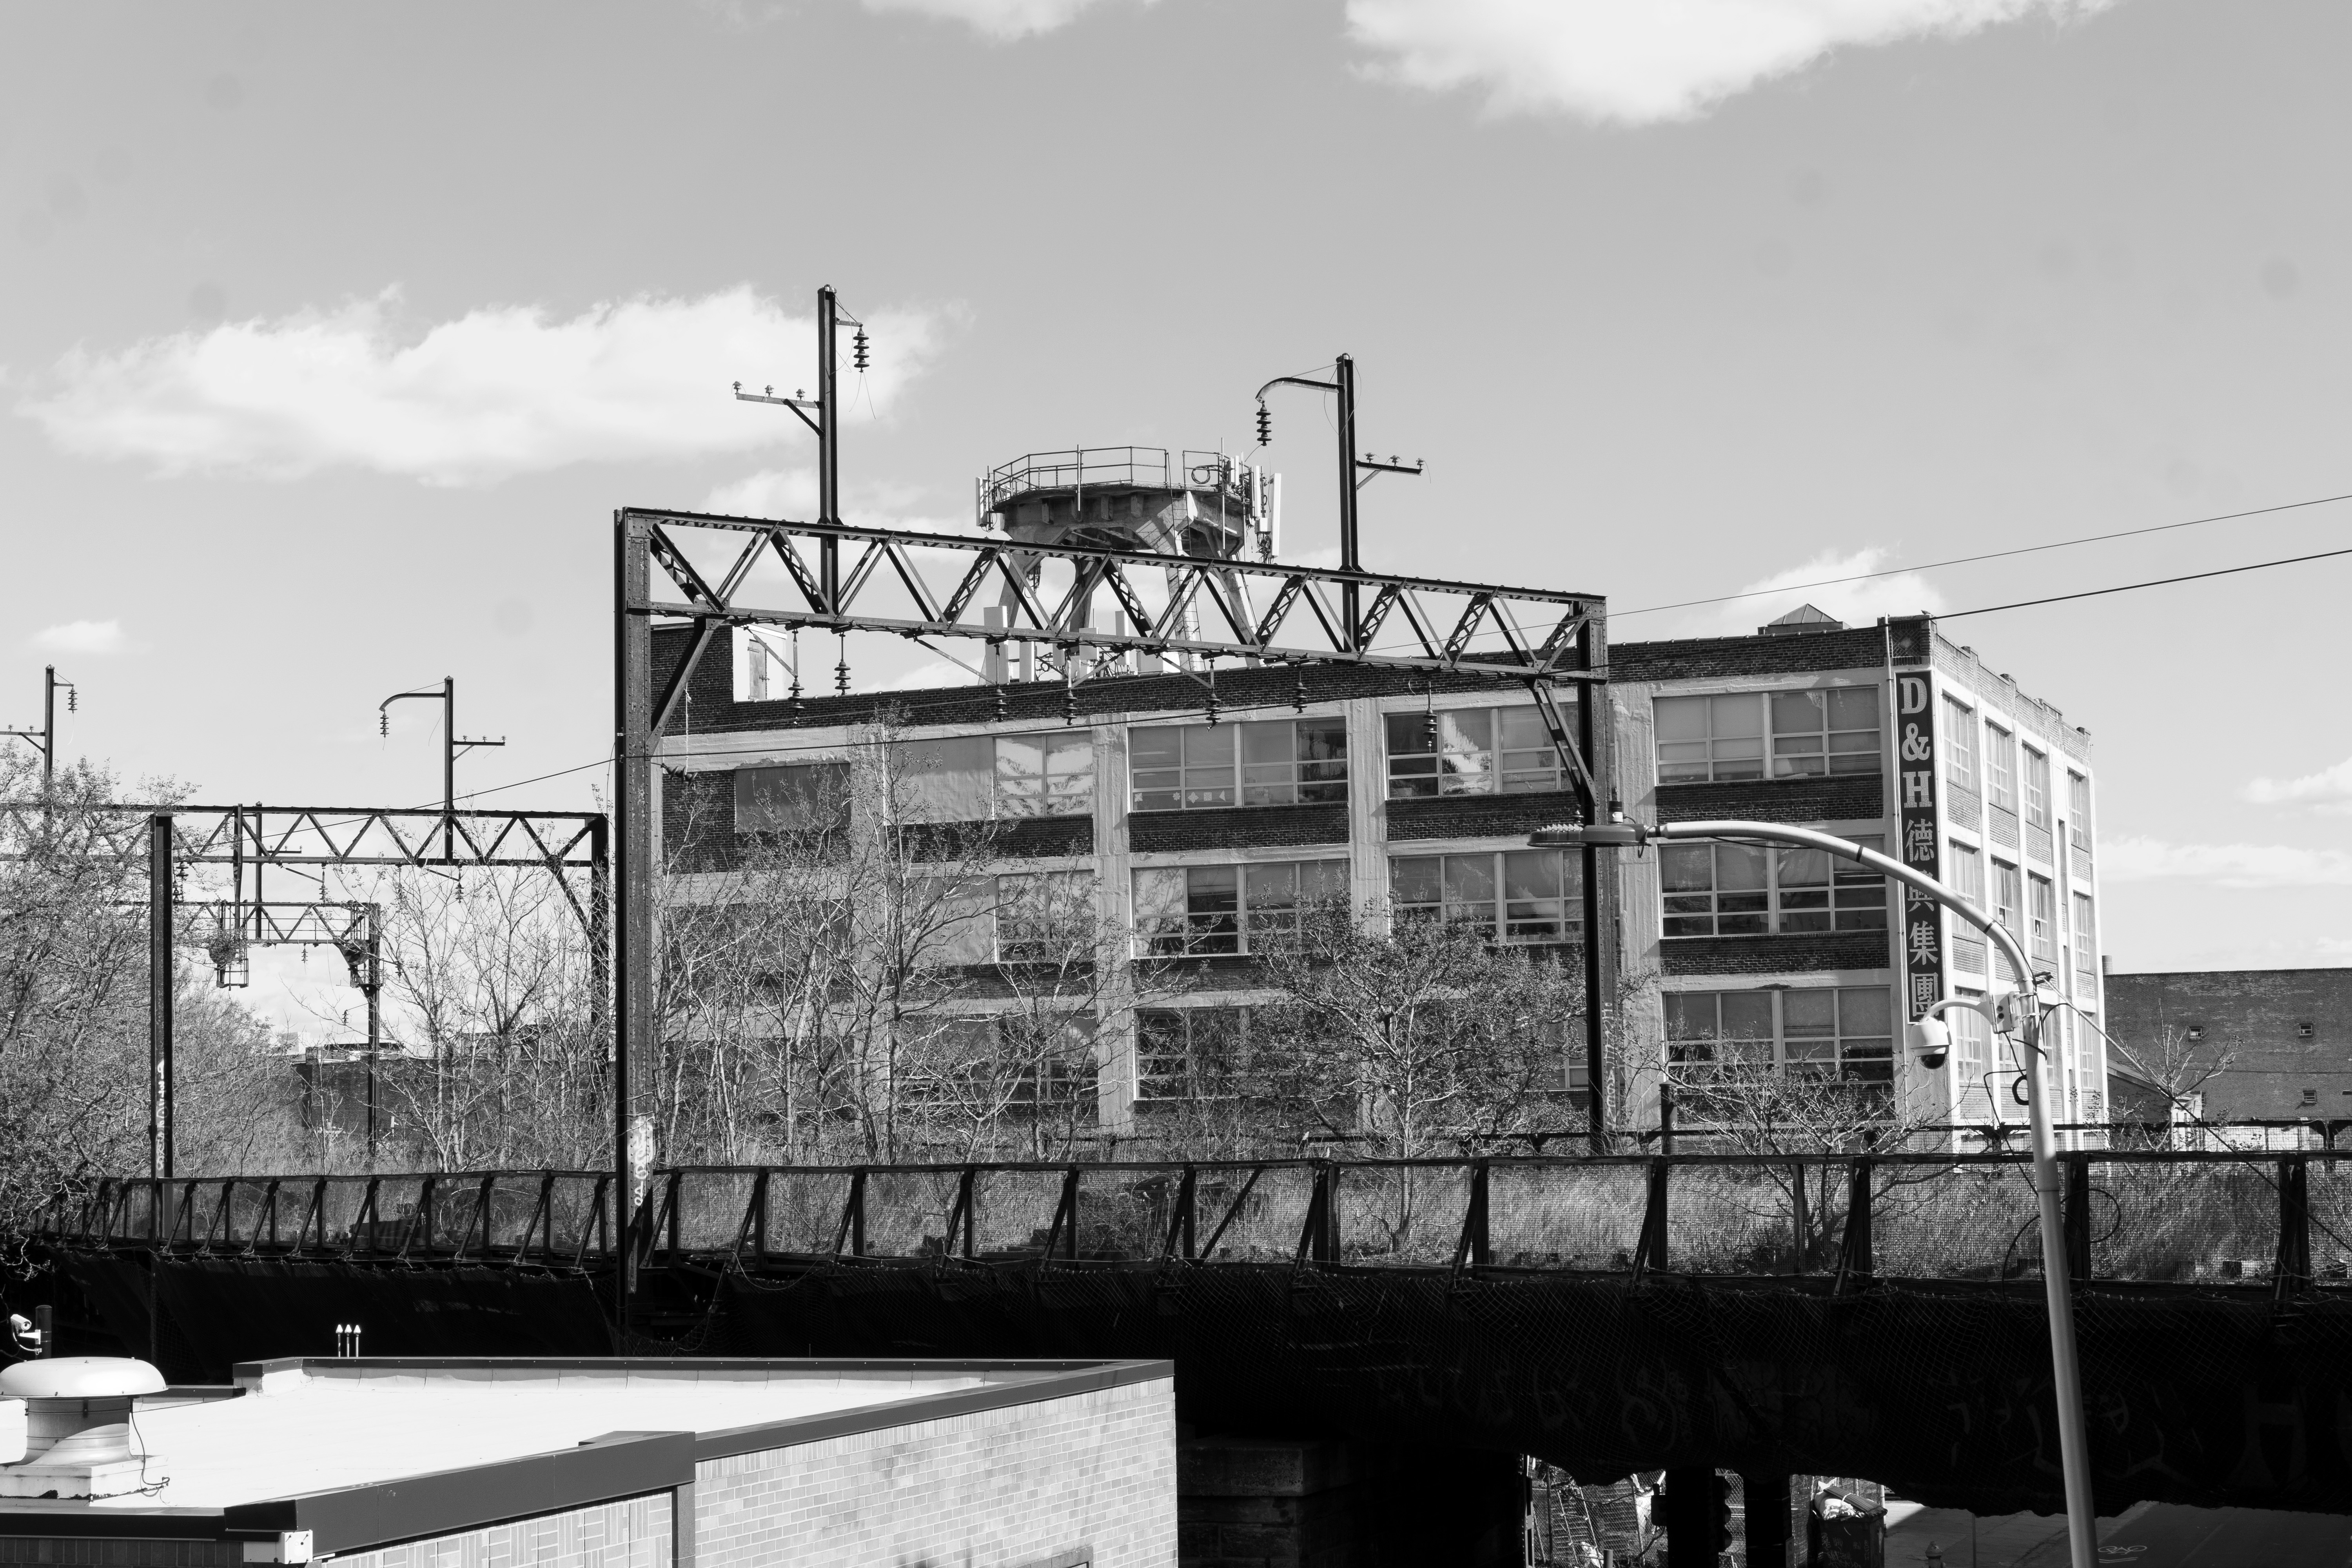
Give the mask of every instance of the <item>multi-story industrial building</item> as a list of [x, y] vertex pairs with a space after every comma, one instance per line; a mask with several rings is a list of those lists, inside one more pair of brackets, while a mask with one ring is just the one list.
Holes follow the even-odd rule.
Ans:
[[[1305, 902], [1339, 896], [1377, 920], [1430, 915], [1483, 925], [1496, 942], [1570, 950], [1585, 941], [1580, 854], [1529, 847], [1531, 830], [1575, 817], [1575, 800], [1529, 692], [1505, 680], [1347, 667], [1258, 668], [1057, 670], [1047, 649], [991, 649], [974, 684], [876, 694], [810, 696], [774, 633], [743, 629], [732, 661], [705, 659], [661, 741], [663, 832], [720, 840], [787, 824], [886, 720], [909, 783], [896, 811], [932, 824], [990, 824], [993, 921], [974, 926], [968, 958], [1006, 957], [1026, 941], [1024, 887], [1076, 891], [1120, 937], [1101, 956], [1110, 965], [1181, 953], [1180, 987], [1102, 1021], [1094, 1037], [1096, 1114], [1105, 1129], [1129, 1129], [1155, 1099], [1173, 1095], [1201, 1038], [1245, 1031], [1256, 945], [1279, 935]], [[2089, 736], [1918, 617], [1849, 629], [1808, 607], [1750, 636], [1615, 646], [1610, 650], [1603, 767], [1630, 815], [1645, 821], [1738, 816], [1811, 825], [1880, 845], [1990, 903], [2073, 1004], [2095, 1017], [2099, 1002]], [[1602, 940], [1622, 1053], [1620, 1124], [1648, 1121], [1662, 1081], [1739, 1062], [1887, 1086], [1922, 1120], [2017, 1120], [1979, 1019], [1962, 1015], [1949, 1067], [1910, 1082], [1897, 1048], [1902, 1022], [1938, 997], [2006, 984], [1983, 942], [1926, 904], [1890, 908], [1887, 886], [1815, 853], [1721, 844], [1664, 847], [1604, 862]], [[1076, 453], [1061, 469], [1026, 459], [1013, 481], [983, 490], [1013, 538], [1086, 538], [1205, 555], [1273, 548], [1264, 479], [1213, 463], [1147, 467], [1108, 478]], [[2094, 1035], [2070, 1015], [2059, 1027], [2062, 1119], [2096, 1121], [2105, 1112], [2104, 1061]], [[1585, 1089], [1583, 1052], [1573, 1029], [1564, 1037], [1559, 1090]], [[656, 631], [656, 681], [682, 656], [684, 632]]]
[[[2105, 1117], [2105, 1058], [2094, 1027], [2101, 1006], [2090, 735], [1919, 616], [1850, 629], [1807, 605], [1749, 636], [1613, 646], [1609, 692], [1616, 721], [1615, 775], [1631, 816], [1658, 821], [1740, 818], [1807, 825], [1869, 844], [1945, 880], [1997, 914], [2069, 1004], [2056, 1026], [2060, 1120], [2097, 1122]], [[1890, 900], [1888, 886], [1813, 851], [1720, 844], [1665, 846], [1625, 864], [1620, 907], [1622, 973], [1656, 981], [1657, 1058], [1670, 1068], [1734, 1058], [1896, 1085], [1906, 1114], [1927, 1121], [2021, 1121], [1981, 1016], [1954, 1010], [1955, 1048], [1945, 1069], [1922, 1075], [1898, 1051], [1902, 1023], [1941, 996], [1979, 997], [2015, 980], [1973, 929], [1920, 899]]]

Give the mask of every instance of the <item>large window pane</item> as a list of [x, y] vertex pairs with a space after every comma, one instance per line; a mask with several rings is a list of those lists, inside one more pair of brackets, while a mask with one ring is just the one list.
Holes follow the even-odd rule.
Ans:
[[1094, 770], [1092, 735], [1087, 730], [1074, 730], [995, 738], [996, 799], [999, 815], [1008, 817], [1082, 815], [1092, 810]]
[[992, 814], [994, 759], [991, 739], [980, 736], [908, 742], [892, 746], [889, 760], [894, 811], [901, 821], [921, 823], [971, 822], [988, 819]]
[[839, 763], [814, 763], [782, 766], [738, 769], [734, 774], [735, 826], [738, 832], [806, 832], [835, 829], [846, 825], [849, 806], [847, 764]]

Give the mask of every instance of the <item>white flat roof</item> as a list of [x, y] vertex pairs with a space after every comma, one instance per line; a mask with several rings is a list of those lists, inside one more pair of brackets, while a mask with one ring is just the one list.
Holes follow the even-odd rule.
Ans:
[[[891, 1425], [886, 1406], [985, 1387], [1003, 1388], [1008, 1403], [1021, 1403], [1018, 1384], [1055, 1383], [1083, 1363], [937, 1363], [483, 1362], [300, 1361], [239, 1368], [239, 1390], [178, 1390], [141, 1398], [135, 1410], [133, 1450], [152, 1454], [150, 1489], [75, 1504], [48, 1500], [0, 1500], [0, 1534], [10, 1533], [7, 1514], [211, 1512], [254, 1502], [357, 1487], [569, 1450], [612, 1433], [691, 1433], [702, 1437], [837, 1413], [872, 1413], [861, 1426]], [[729, 1451], [815, 1441], [827, 1432], [786, 1430]], [[919, 1406], [907, 1419], [928, 1418]]]

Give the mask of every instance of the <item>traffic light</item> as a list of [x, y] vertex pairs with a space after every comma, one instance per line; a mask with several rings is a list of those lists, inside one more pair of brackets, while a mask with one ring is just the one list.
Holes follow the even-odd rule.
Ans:
[[1719, 1553], [1730, 1550], [1734, 1544], [1733, 1516], [1729, 1480], [1724, 1474], [1717, 1472], [1711, 1476], [1711, 1517], [1714, 1522], [1715, 1551]]

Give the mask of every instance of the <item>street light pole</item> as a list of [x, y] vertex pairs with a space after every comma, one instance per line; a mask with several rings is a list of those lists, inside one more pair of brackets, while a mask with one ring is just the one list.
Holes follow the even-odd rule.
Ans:
[[[2032, 1001], [2021, 1013], [2020, 1041], [2033, 1057], [2025, 1072], [2032, 1137], [2032, 1161], [2037, 1198], [2072, 1568], [2095, 1568], [2097, 1554], [2092, 1487], [2053, 1135], [2042, 1083], [2040, 1005]], [[1716, 839], [1755, 840], [1821, 850], [1856, 862], [1899, 881], [1979, 927], [2009, 961], [2030, 996], [2033, 970], [2016, 936], [1989, 913], [1938, 880], [1872, 849], [1826, 833], [1780, 824], [1738, 820], [1695, 821], [1651, 826], [1619, 820], [1588, 826], [1572, 825], [1539, 829], [1528, 841], [1535, 847], [1635, 847], [1654, 841]]]

